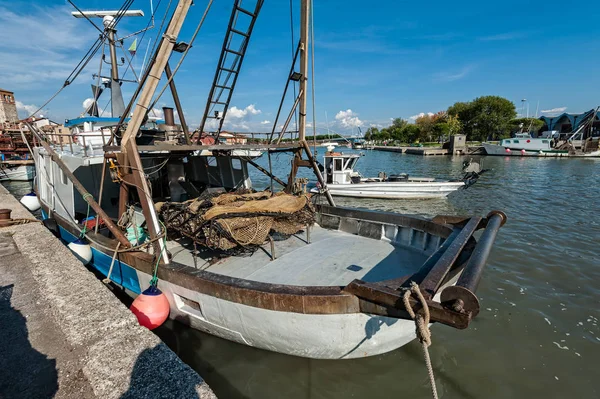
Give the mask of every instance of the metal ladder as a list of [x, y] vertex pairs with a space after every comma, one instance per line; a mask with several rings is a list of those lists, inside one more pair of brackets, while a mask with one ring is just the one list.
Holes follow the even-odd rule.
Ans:
[[[230, 102], [239, 74], [253, 28], [259, 13], [262, 7], [264, 0], [257, 0], [253, 12], [241, 7], [242, 0], [235, 0], [234, 6], [232, 12], [229, 22], [217, 68], [205, 109], [199, 131], [201, 135], [204, 130], [207, 120], [212, 119], [217, 120], [217, 140], [222, 128], [225, 116], [229, 107]], [[247, 26], [246, 30], [235, 28], [240, 24]], [[236, 50], [234, 47], [237, 41], [239, 46]], [[240, 19], [245, 20], [240, 23]]]

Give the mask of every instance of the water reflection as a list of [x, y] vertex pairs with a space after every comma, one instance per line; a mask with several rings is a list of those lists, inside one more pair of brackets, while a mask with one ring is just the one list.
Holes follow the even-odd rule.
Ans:
[[[509, 220], [499, 234], [478, 292], [483, 309], [469, 329], [460, 331], [438, 325], [433, 327], [433, 345], [430, 349], [440, 397], [459, 398], [600, 397], [594, 365], [600, 352], [599, 312], [597, 305], [600, 289], [600, 256], [598, 250], [600, 235], [600, 218], [595, 201], [600, 197], [600, 162], [581, 159], [562, 159], [485, 157], [483, 167], [491, 169], [473, 187], [451, 194], [447, 200], [406, 201], [336, 198], [338, 204], [429, 216], [440, 214], [461, 215], [486, 215], [492, 208], [507, 212]], [[345, 360], [314, 360], [292, 357], [247, 347], [188, 329], [171, 322], [158, 333], [191, 365], [203, 375], [217, 394], [225, 398], [328, 398], [361, 397], [376, 398], [403, 397], [430, 398], [427, 376], [419, 343], [413, 342], [391, 353], [363, 359]], [[376, 175], [380, 170], [443, 178], [461, 177], [462, 157], [424, 157], [367, 151], [357, 167], [365, 175]], [[281, 154], [273, 157], [274, 171], [284, 179], [291, 157]], [[254, 170], [251, 177], [258, 188], [269, 186], [269, 179]], [[267, 167], [267, 158], [258, 161]], [[308, 178], [311, 171], [301, 170]]]

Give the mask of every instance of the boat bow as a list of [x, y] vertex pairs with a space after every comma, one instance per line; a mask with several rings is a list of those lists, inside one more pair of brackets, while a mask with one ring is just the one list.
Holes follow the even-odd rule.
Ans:
[[[431, 320], [460, 329], [467, 328], [471, 320], [479, 313], [480, 307], [479, 301], [475, 293], [498, 230], [506, 221], [506, 215], [499, 211], [493, 211], [485, 218], [475, 217], [468, 219], [437, 217], [438, 221], [442, 220], [454, 226], [454, 231], [437, 251], [431, 255], [417, 272], [404, 278], [377, 282], [367, 282], [356, 279], [346, 286], [343, 291], [359, 297], [360, 312], [400, 318], [410, 318], [403, 301], [403, 294], [413, 281], [418, 284], [424, 296], [431, 315]], [[480, 229], [485, 229], [467, 261], [461, 258], [462, 251], [472, 242], [473, 233]], [[409, 302], [414, 313], [422, 312], [422, 304], [412, 296]], [[459, 275], [456, 285], [449, 284]], [[440, 301], [434, 300], [440, 297]]]

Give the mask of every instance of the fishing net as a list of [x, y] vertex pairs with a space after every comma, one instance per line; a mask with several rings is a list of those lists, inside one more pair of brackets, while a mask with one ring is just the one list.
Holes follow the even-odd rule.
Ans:
[[279, 239], [295, 234], [313, 224], [315, 219], [315, 210], [307, 195], [295, 196], [281, 192], [273, 195], [269, 191], [257, 192], [239, 191], [234, 193], [227, 193], [201, 197], [181, 203], [169, 202], [155, 204], [157, 211], [170, 233], [170, 238], [179, 235], [191, 238], [195, 242], [208, 248], [223, 251], [228, 254], [238, 254], [243, 247], [244, 251], [255, 250], [267, 240], [270, 235]]

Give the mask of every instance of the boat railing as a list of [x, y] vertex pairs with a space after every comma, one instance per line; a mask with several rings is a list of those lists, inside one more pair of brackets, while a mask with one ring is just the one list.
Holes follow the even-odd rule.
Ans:
[[[52, 147], [63, 152], [68, 151], [73, 154], [82, 152], [85, 157], [92, 156], [103, 155], [103, 148], [110, 142], [111, 134], [110, 132], [99, 131], [101, 132], [87, 133], [68, 133], [46, 132], [43, 134]], [[101, 144], [95, 146], [94, 141], [101, 141]], [[101, 140], [93, 140], [99, 138]]]

